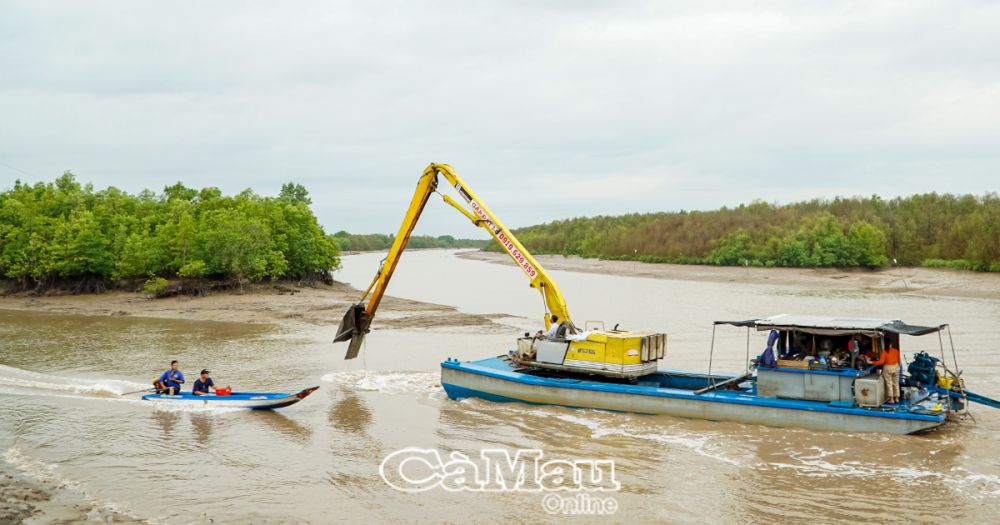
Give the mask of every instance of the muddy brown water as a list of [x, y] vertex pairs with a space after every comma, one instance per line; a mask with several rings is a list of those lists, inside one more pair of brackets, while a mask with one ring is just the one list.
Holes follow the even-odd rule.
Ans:
[[[409, 446], [477, 456], [483, 448], [542, 449], [546, 458], [614, 460], [620, 491], [608, 493], [618, 505], [613, 515], [575, 517], [580, 522], [746, 523], [929, 522], [996, 523], [1000, 504], [1000, 410], [974, 408], [975, 420], [920, 436], [842, 434], [570, 409], [447, 399], [438, 385], [438, 362], [448, 357], [471, 359], [505, 352], [519, 332], [538, 328], [541, 304], [517, 268], [457, 258], [449, 251], [406, 253], [389, 290], [392, 295], [455, 306], [469, 314], [504, 313], [499, 326], [372, 331], [361, 358], [345, 363], [342, 347], [329, 344], [338, 318], [322, 329], [296, 330], [274, 326], [114, 317], [88, 317], [0, 311], [0, 449], [5, 465], [81, 503], [84, 515], [92, 508], [154, 523], [405, 523], [422, 522], [531, 523], [562, 522], [565, 516], [545, 514], [539, 493], [399, 492], [379, 477], [379, 465], [387, 455]], [[728, 283], [699, 283], [553, 271], [577, 321], [598, 320], [628, 328], [665, 330], [670, 336], [665, 368], [706, 369], [712, 321], [788, 312], [901, 318], [913, 323], [951, 322], [963, 374], [971, 389], [1000, 398], [1000, 302], [776, 286], [738, 279]], [[210, 368], [217, 383], [243, 389], [287, 391], [316, 384], [323, 388], [303, 403], [275, 412], [159, 408], [120, 393], [140, 388], [174, 357], [190, 379], [200, 367]], [[744, 367], [746, 333], [731, 327], [718, 332], [714, 370], [736, 373]], [[363, 289], [378, 263], [380, 254], [347, 256], [338, 278]], [[936, 336], [903, 339], [905, 355], [921, 350], [939, 351]], [[751, 335], [754, 353], [764, 344], [763, 335]]]

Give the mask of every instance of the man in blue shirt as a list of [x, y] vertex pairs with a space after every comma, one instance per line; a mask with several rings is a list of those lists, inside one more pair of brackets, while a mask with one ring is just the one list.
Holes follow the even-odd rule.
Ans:
[[178, 369], [178, 360], [173, 360], [170, 365], [170, 369], [164, 372], [160, 377], [160, 381], [166, 389], [166, 395], [176, 395], [180, 393], [181, 385], [185, 382], [183, 374]]
[[204, 368], [200, 373], [200, 377], [194, 382], [193, 389], [193, 395], [209, 395], [209, 388], [214, 390], [215, 386], [213, 381], [209, 376], [210, 372]]

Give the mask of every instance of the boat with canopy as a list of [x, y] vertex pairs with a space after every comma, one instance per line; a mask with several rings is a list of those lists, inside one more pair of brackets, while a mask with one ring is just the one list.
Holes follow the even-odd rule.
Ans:
[[[784, 427], [800, 427], [823, 431], [870, 432], [909, 434], [934, 429], [967, 413], [971, 401], [1000, 409], [1000, 402], [966, 390], [952, 344], [951, 367], [946, 366], [944, 335], [952, 342], [949, 325], [913, 325], [897, 320], [781, 314], [769, 317], [737, 321], [717, 321], [713, 324], [709, 371], [705, 373], [662, 369], [636, 378], [619, 380], [595, 375], [555, 373], [547, 368], [535, 367], [516, 358], [516, 349], [503, 356], [467, 362], [450, 359], [442, 363], [442, 385], [451, 398], [458, 399], [474, 397], [503, 402], [511, 401], [684, 417]], [[865, 357], [876, 359], [891, 344], [904, 350], [909, 346], [900, 346], [900, 336], [921, 337], [937, 334], [942, 356], [938, 358], [921, 351], [911, 354], [905, 373], [900, 373], [900, 403], [887, 403], [886, 383], [877, 366], [869, 365]], [[742, 374], [713, 374], [716, 327], [728, 325], [747, 329], [747, 366]], [[750, 356], [750, 334], [754, 331], [770, 331], [764, 355]]]

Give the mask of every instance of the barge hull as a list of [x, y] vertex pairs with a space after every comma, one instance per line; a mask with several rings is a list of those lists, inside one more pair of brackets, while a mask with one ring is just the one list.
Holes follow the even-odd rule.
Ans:
[[442, 385], [451, 399], [478, 398], [498, 402], [516, 402], [670, 416], [771, 426], [804, 428], [819, 431], [858, 432], [875, 432], [897, 434], [910, 434], [935, 428], [946, 421], [945, 415], [923, 415], [901, 412], [884, 412], [876, 410], [836, 407], [818, 402], [760, 398], [754, 394], [729, 391], [711, 392], [699, 395], [687, 390], [539, 377], [514, 371], [498, 358], [464, 363], [453, 361], [442, 362]]

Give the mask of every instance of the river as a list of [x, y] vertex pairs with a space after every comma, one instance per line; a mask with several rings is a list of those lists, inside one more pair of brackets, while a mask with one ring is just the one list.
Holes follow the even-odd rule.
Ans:
[[[547, 458], [612, 460], [621, 489], [607, 494], [618, 505], [613, 514], [574, 517], [583, 522], [741, 523], [930, 522], [995, 523], [1000, 506], [1000, 412], [974, 407], [975, 419], [921, 436], [854, 435], [548, 407], [448, 400], [438, 385], [438, 362], [448, 357], [472, 359], [506, 352], [517, 333], [541, 327], [541, 300], [516, 267], [462, 259], [450, 251], [417, 251], [405, 254], [389, 289], [390, 295], [458, 307], [460, 312], [493, 315], [500, 325], [419, 330], [373, 330], [359, 360], [343, 361], [344, 345], [330, 345], [341, 312], [331, 312], [330, 327], [298, 330], [283, 326], [120, 317], [88, 317], [0, 310], [0, 454], [12, 469], [57, 491], [54, 499], [76, 501], [84, 515], [114, 515], [152, 523], [556, 523], [566, 518], [544, 512], [540, 493], [451, 491], [401, 492], [385, 484], [378, 465], [393, 451], [414, 447], [478, 456], [482, 449], [541, 449]], [[553, 271], [577, 321], [596, 320], [630, 329], [657, 329], [670, 334], [665, 368], [706, 369], [712, 321], [791, 312], [901, 318], [912, 323], [951, 322], [963, 376], [973, 390], [1000, 398], [1000, 301], [838, 291], [757, 283], [749, 277], [722, 284]], [[217, 383], [243, 389], [287, 391], [317, 384], [322, 388], [304, 402], [276, 412], [162, 409], [121, 393], [141, 388], [173, 358], [192, 380], [199, 368], [210, 368]], [[736, 373], [745, 367], [746, 331], [719, 328], [713, 370]], [[383, 254], [346, 255], [337, 279], [364, 289]], [[936, 336], [903, 339], [903, 354], [924, 350], [940, 353]], [[754, 333], [750, 345], [755, 354], [763, 345], [763, 336]]]

